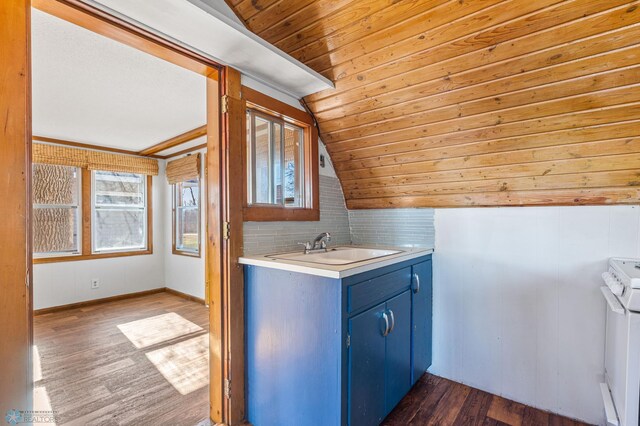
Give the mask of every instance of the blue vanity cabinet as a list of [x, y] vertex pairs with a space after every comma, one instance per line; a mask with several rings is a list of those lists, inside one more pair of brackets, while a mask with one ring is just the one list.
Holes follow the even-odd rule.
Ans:
[[379, 424], [408, 392], [414, 382], [431, 362], [431, 254], [343, 278], [329, 278], [260, 266], [246, 265], [245, 270], [247, 396], [247, 418], [254, 426], [309, 425], [375, 426]]
[[411, 383], [413, 384], [425, 373], [432, 363], [432, 313], [433, 309], [432, 290], [432, 265], [431, 256], [426, 260], [412, 266], [412, 320], [413, 326], [412, 341], [412, 363], [413, 367]]
[[348, 386], [349, 398], [349, 424], [376, 425], [385, 417], [385, 390], [386, 340], [383, 334], [386, 327], [383, 321], [383, 315], [386, 315], [386, 304], [382, 303], [349, 319], [348, 325], [350, 339], [348, 353], [349, 382]]
[[386, 386], [385, 409], [385, 417], [397, 405], [410, 389], [412, 385], [411, 378], [412, 371], [411, 366], [411, 298], [410, 291], [405, 291], [387, 302], [387, 310], [393, 317], [393, 326], [386, 338], [386, 375], [385, 380]]

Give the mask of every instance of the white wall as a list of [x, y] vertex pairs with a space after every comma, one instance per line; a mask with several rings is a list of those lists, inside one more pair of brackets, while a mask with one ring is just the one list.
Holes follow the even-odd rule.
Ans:
[[601, 273], [606, 270], [608, 258], [612, 256], [640, 257], [640, 208], [636, 206], [602, 206], [598, 207], [561, 207], [438, 209], [435, 216], [436, 230], [436, 249], [434, 257], [434, 361], [431, 372], [527, 404], [593, 423], [603, 423], [603, 410], [598, 384], [602, 380], [605, 310], [605, 303], [599, 290]]
[[[204, 299], [205, 295], [205, 257], [204, 253], [206, 244], [205, 236], [206, 218], [205, 200], [206, 188], [206, 180], [203, 172], [201, 176], [200, 204], [201, 206], [201, 248], [202, 252], [200, 258], [181, 255], [172, 254], [172, 187], [167, 183], [166, 179], [161, 182], [162, 189], [165, 193], [163, 209], [165, 215], [164, 238], [166, 242], [166, 246], [163, 250], [164, 254], [164, 274], [166, 287], [173, 289], [192, 296]], [[194, 152], [194, 154], [200, 152], [202, 164], [201, 170], [205, 171], [205, 155], [206, 149]], [[174, 160], [181, 157], [175, 157]]]
[[[104, 259], [74, 261], [33, 265], [34, 309], [40, 309], [135, 292], [164, 287], [164, 271], [163, 267], [165, 242], [164, 237], [164, 215], [160, 214], [165, 206], [164, 194], [161, 183], [166, 183], [164, 164], [160, 160], [160, 175], [152, 177], [153, 233], [153, 254], [149, 255], [132, 256]], [[94, 277], [100, 280], [100, 288], [91, 290], [91, 281]]]

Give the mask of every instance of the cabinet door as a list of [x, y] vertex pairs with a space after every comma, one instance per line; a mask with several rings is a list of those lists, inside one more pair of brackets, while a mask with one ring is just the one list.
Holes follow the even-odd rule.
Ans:
[[385, 381], [386, 387], [385, 410], [385, 416], [392, 410], [411, 388], [411, 296], [411, 292], [408, 290], [403, 293], [387, 301], [386, 307], [391, 323], [390, 331], [386, 339], [386, 377]]
[[382, 303], [350, 319], [349, 324], [350, 343], [348, 359], [349, 389], [348, 417], [350, 426], [363, 426], [378, 425], [385, 416], [385, 391], [384, 387], [385, 373], [385, 340], [384, 333], [386, 328], [385, 315], [385, 304]]
[[413, 361], [412, 384], [416, 382], [428, 368], [431, 364], [432, 352], [432, 262], [430, 260], [413, 265], [412, 286], [412, 293], [413, 353]]

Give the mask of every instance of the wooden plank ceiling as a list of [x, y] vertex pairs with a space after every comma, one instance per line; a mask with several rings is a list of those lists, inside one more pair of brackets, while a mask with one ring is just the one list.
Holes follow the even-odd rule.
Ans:
[[226, 0], [253, 32], [334, 81], [337, 89], [320, 92], [304, 99], [319, 122], [321, 138], [326, 144], [342, 184], [349, 208], [640, 203], [640, 2], [624, 0], [255, 0]]

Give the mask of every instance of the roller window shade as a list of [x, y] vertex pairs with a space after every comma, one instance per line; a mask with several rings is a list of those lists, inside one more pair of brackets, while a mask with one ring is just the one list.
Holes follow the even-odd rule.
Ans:
[[190, 155], [167, 163], [166, 172], [168, 183], [173, 184], [199, 178], [201, 165], [200, 154], [196, 154], [194, 155]]
[[32, 149], [32, 159], [33, 163], [50, 164], [72, 166], [84, 168], [91, 170], [102, 170], [106, 171], [136, 173], [154, 176], [158, 174], [158, 161], [151, 158], [98, 151], [48, 144], [34, 143]]

